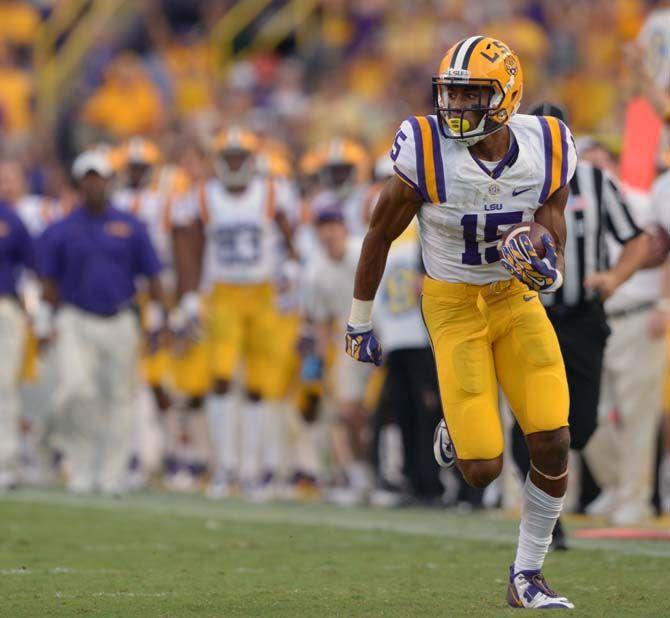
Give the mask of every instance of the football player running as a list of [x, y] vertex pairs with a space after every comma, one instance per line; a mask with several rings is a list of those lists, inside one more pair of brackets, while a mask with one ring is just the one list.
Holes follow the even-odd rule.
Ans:
[[[569, 181], [575, 170], [576, 154], [569, 129], [557, 119], [516, 114], [522, 97], [523, 81], [519, 59], [503, 42], [480, 35], [462, 40], [447, 51], [433, 80], [435, 115], [407, 118], [398, 130], [390, 153], [396, 175], [385, 186], [372, 216], [359, 261], [346, 340], [347, 352], [360, 361], [380, 363], [381, 349], [371, 327], [372, 305], [392, 242], [418, 215], [423, 256], [427, 274], [423, 284], [422, 311], [432, 344], [439, 381], [444, 418], [436, 430], [436, 457], [441, 465], [457, 464], [468, 484], [485, 488], [502, 470], [503, 437], [498, 410], [498, 383], [502, 387], [525, 434], [531, 456], [531, 470], [523, 489], [521, 526], [516, 557], [510, 568], [507, 601], [514, 608], [573, 608], [568, 599], [553, 592], [540, 572], [566, 492], [569, 443], [567, 381], [557, 339], [538, 297], [538, 291], [553, 292], [563, 283], [565, 228], [564, 213]], [[513, 224], [534, 219], [551, 232], [542, 238], [547, 255], [540, 260], [529, 238], [523, 235], [503, 248], [502, 260], [497, 245], [503, 232]]]

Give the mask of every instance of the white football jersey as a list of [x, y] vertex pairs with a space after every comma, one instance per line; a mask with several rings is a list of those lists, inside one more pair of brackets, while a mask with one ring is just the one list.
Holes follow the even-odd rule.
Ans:
[[574, 173], [577, 157], [570, 130], [558, 119], [517, 114], [508, 122], [514, 138], [508, 153], [493, 169], [475, 158], [466, 146], [442, 135], [436, 116], [411, 117], [404, 121], [396, 135], [390, 154], [396, 174], [425, 199], [418, 215], [424, 264], [428, 275], [437, 280], [483, 285], [494, 281], [510, 279], [510, 274], [501, 266], [497, 243], [508, 227], [519, 222], [532, 220], [535, 212], [558, 189], [566, 185]]
[[396, 350], [429, 347], [429, 342], [419, 304], [420, 282], [423, 277], [420, 267], [420, 246], [416, 224], [413, 222], [400, 237], [393, 242], [388, 255], [385, 269], [374, 304], [373, 317], [373, 325], [385, 352]]
[[253, 284], [273, 281], [276, 269], [277, 255], [275, 214], [277, 206], [274, 180], [255, 177], [242, 193], [231, 193], [217, 178], [212, 178], [191, 192], [186, 205], [182, 207], [181, 219], [201, 219], [205, 232], [205, 246], [201, 287], [208, 291], [215, 283]]

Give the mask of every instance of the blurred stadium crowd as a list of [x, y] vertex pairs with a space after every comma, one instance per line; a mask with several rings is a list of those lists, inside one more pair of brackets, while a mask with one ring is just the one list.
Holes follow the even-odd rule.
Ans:
[[[431, 0], [336, 0], [247, 2], [164, 0], [111, 3], [1, 0], [0, 9], [0, 198], [17, 212], [36, 243], [38, 271], [49, 273], [49, 232], [44, 231], [78, 206], [77, 182], [91, 172], [108, 179], [111, 203], [143, 219], [163, 266], [161, 278], [168, 319], [154, 317], [156, 299], [140, 280], [136, 307], [147, 332], [134, 373], [139, 384], [121, 432], [96, 407], [95, 396], [77, 413], [62, 390], [80, 361], [56, 353], [67, 324], [39, 330], [44, 319], [37, 278], [26, 273], [19, 288], [29, 327], [24, 341], [20, 321], [1, 337], [21, 341], [20, 361], [3, 372], [6, 402], [20, 373], [20, 404], [9, 420], [16, 423], [16, 445], [7, 419], [1, 484], [66, 482], [76, 492], [97, 489], [114, 493], [159, 482], [175, 490], [205, 490], [214, 498], [238, 493], [260, 500], [276, 497], [325, 498], [342, 504], [463, 503], [468, 507], [514, 505], [514, 478], [482, 493], [465, 487], [454, 472], [440, 476], [431, 454], [432, 431], [441, 414], [430, 352], [417, 305], [421, 272], [418, 239], [410, 232], [392, 255], [376, 315], [389, 365], [375, 370], [350, 365], [341, 348], [360, 242], [382, 181], [392, 173], [387, 154], [395, 129], [406, 115], [432, 112], [430, 81], [439, 57], [459, 38], [480, 32], [503, 39], [523, 59], [526, 105], [548, 99], [566, 104], [574, 134], [597, 138], [614, 154], [621, 148], [624, 112], [631, 93], [621, 46], [636, 37], [652, 3], [641, 0]], [[269, 250], [240, 220], [232, 238], [208, 235], [207, 224], [217, 216], [217, 183], [251, 209], [266, 208], [263, 220], [274, 222]], [[598, 491], [585, 466], [573, 506], [582, 510]], [[94, 472], [105, 448], [124, 474]], [[256, 198], [239, 198], [239, 187], [259, 186]], [[226, 264], [211, 266], [212, 251]], [[115, 3], [120, 13], [104, 13]]]

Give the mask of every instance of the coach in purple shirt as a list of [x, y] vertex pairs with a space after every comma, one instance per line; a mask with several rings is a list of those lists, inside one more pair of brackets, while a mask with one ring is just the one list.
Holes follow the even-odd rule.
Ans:
[[164, 313], [159, 275], [161, 266], [144, 225], [131, 214], [119, 211], [108, 200], [109, 185], [113, 172], [106, 153], [90, 151], [80, 155], [74, 162], [73, 175], [81, 195], [81, 204], [70, 214], [47, 229], [38, 242], [38, 269], [43, 283], [43, 300], [38, 330], [41, 341], [53, 340], [59, 375], [55, 399], [56, 410], [68, 418], [73, 429], [66, 452], [70, 468], [69, 486], [73, 491], [82, 492], [98, 489], [116, 495], [123, 491], [131, 445], [139, 346], [139, 323], [132, 306], [136, 291], [135, 278], [145, 277], [150, 299], [146, 314], [145, 326], [152, 336], [162, 329]]
[[16, 481], [17, 465], [19, 446], [19, 398], [18, 387], [26, 334], [26, 319], [17, 296], [17, 283], [23, 269], [34, 267], [33, 241], [23, 224], [8, 203], [0, 202], [0, 407], [0, 491], [14, 485]]
[[0, 298], [9, 297], [17, 298], [17, 284], [21, 271], [25, 268], [34, 269], [35, 260], [33, 242], [24, 224], [8, 203], [0, 202]]

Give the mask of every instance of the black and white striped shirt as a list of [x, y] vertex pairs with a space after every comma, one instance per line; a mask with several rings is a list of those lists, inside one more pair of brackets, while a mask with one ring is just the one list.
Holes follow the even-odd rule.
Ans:
[[606, 270], [611, 267], [606, 242], [606, 235], [608, 231], [618, 243], [624, 244], [641, 233], [631, 216], [624, 197], [616, 182], [610, 174], [586, 163], [579, 163], [570, 184], [570, 193], [565, 211], [567, 234], [565, 253], [565, 273], [563, 286], [554, 294], [542, 294], [542, 301], [547, 307], [556, 306], [574, 307], [596, 298], [594, 292], [585, 289], [583, 284], [585, 277], [595, 272]]

